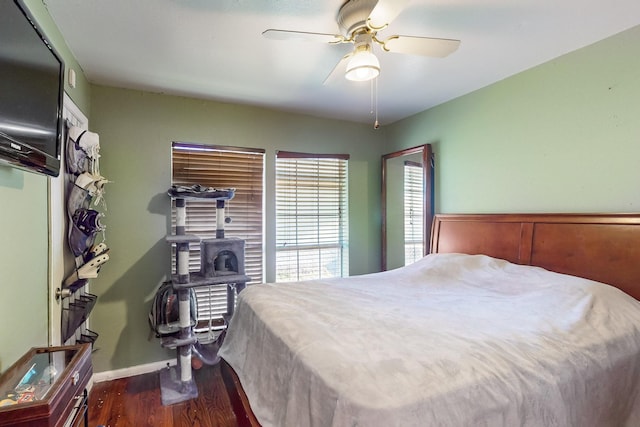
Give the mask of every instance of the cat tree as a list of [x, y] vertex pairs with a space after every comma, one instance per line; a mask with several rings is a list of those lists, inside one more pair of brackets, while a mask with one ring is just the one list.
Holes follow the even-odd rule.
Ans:
[[[178, 295], [179, 309], [179, 332], [174, 335], [162, 338], [161, 345], [166, 348], [177, 349], [177, 365], [160, 370], [160, 381], [163, 406], [185, 401], [198, 396], [198, 391], [192, 375], [191, 359], [194, 347], [210, 346], [216, 357], [204, 363], [218, 363], [217, 351], [221, 335], [211, 342], [201, 343], [193, 330], [191, 319], [190, 289], [198, 287], [227, 284], [227, 307], [226, 320], [232, 315], [235, 304], [235, 293], [243, 290], [250, 278], [245, 275], [244, 258], [244, 240], [235, 238], [224, 238], [225, 202], [233, 198], [235, 194], [235, 189], [220, 190], [197, 185], [190, 187], [173, 186], [167, 193], [175, 200], [176, 212], [176, 226], [174, 235], [167, 236], [167, 242], [176, 246], [176, 274], [172, 275], [172, 286]], [[212, 200], [216, 202], [216, 239], [202, 239], [198, 236], [186, 234], [186, 199]], [[201, 249], [201, 272], [189, 272], [189, 244], [199, 242]]]

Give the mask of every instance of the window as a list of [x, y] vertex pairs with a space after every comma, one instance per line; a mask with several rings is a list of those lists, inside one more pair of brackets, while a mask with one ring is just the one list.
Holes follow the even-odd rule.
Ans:
[[[252, 278], [250, 283], [261, 283], [263, 275], [263, 196], [264, 150], [190, 144], [174, 142], [172, 146], [172, 185], [189, 185], [195, 184], [222, 189], [231, 188], [236, 189], [234, 198], [225, 203], [225, 217], [231, 218], [231, 222], [225, 224], [225, 237], [237, 237], [245, 240], [245, 274]], [[186, 233], [206, 238], [216, 238], [216, 202], [209, 200], [186, 199]], [[212, 319], [220, 326], [222, 316], [226, 311], [226, 285], [215, 285], [195, 288], [197, 300], [197, 317], [199, 326], [196, 331], [207, 329], [202, 325]], [[190, 271], [200, 271], [200, 245], [196, 243], [190, 246], [189, 263]], [[175, 230], [176, 214], [175, 205], [172, 209], [172, 226]], [[175, 247], [171, 264], [175, 270]]]
[[424, 253], [424, 229], [423, 225], [424, 187], [424, 170], [420, 163], [405, 161], [404, 168], [404, 227], [405, 265], [410, 264], [422, 258]]
[[276, 160], [276, 282], [335, 277], [343, 277], [348, 275], [348, 260], [347, 155], [319, 155], [285, 152], [279, 151]]

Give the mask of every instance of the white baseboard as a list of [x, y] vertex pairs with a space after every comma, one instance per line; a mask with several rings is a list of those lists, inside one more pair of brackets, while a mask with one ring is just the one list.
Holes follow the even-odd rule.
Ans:
[[176, 365], [177, 361], [174, 357], [174, 359], [149, 363], [126, 368], [109, 371], [94, 373], [92, 377], [92, 383], [96, 383], [113, 380], [126, 377], [144, 374], [160, 370], [168, 365], [172, 366]]

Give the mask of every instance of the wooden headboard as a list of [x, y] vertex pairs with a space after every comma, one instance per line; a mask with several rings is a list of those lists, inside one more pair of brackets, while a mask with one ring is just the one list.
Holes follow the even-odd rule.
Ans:
[[617, 287], [635, 298], [640, 300], [640, 214], [457, 214], [453, 215], [435, 215], [431, 237], [431, 253], [452, 253], [483, 254], [507, 260], [514, 263], [537, 266], [553, 271], [600, 281]]

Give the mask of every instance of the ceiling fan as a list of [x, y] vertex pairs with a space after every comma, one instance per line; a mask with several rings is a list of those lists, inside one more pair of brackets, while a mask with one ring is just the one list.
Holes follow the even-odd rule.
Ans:
[[355, 81], [365, 81], [370, 80], [378, 76], [380, 71], [380, 64], [372, 49], [374, 43], [380, 45], [383, 51], [432, 57], [445, 57], [454, 52], [460, 44], [460, 40], [400, 35], [393, 35], [380, 40], [378, 32], [384, 30], [402, 11], [410, 0], [348, 0], [341, 7], [337, 15], [337, 22], [343, 34], [333, 34], [275, 29], [267, 29], [262, 33], [264, 37], [275, 40], [302, 39], [332, 44], [351, 43], [355, 45], [353, 51], [342, 58], [325, 80], [325, 84], [332, 79], [334, 75], [343, 73], [347, 79]]

